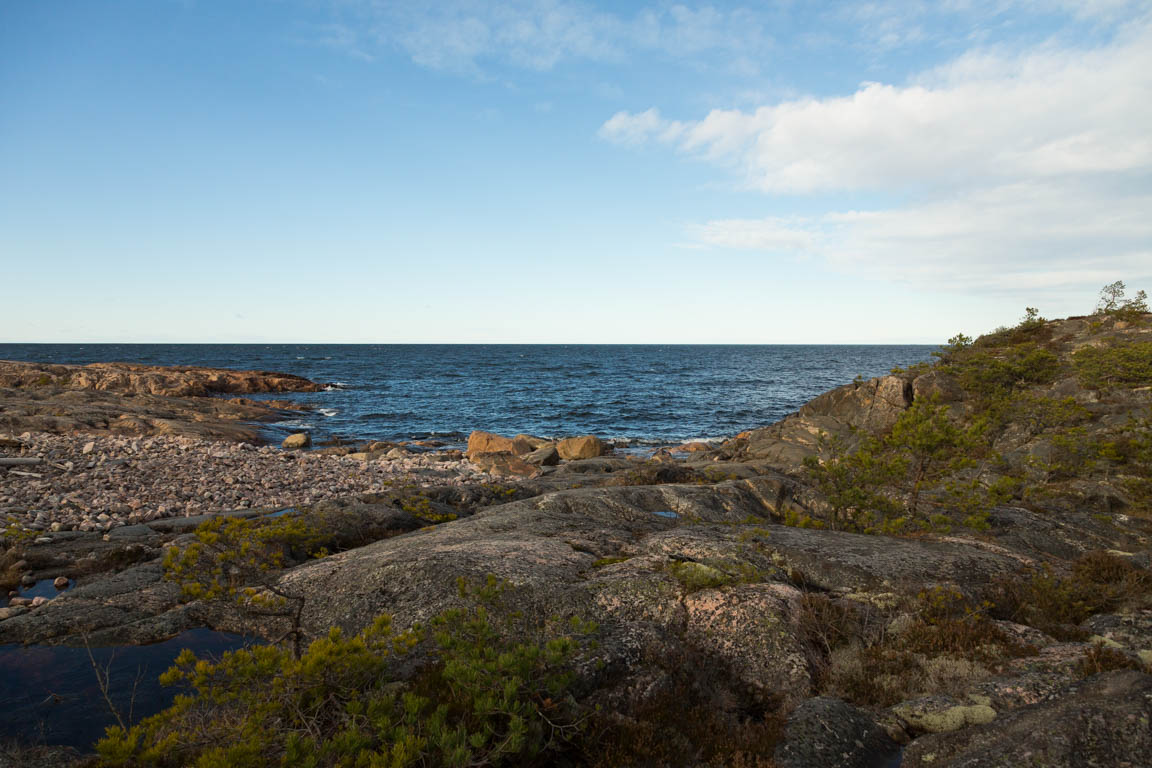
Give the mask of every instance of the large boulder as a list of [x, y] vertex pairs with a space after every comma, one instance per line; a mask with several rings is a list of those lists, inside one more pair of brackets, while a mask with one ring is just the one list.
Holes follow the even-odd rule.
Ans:
[[596, 436], [588, 435], [588, 436], [565, 438], [556, 445], [560, 458], [566, 460], [576, 460], [594, 458], [605, 455], [609, 452], [608, 446]]
[[899, 746], [870, 714], [847, 703], [833, 698], [820, 697], [805, 700], [789, 716], [784, 735], [773, 756], [774, 764], [780, 768], [871, 768], [895, 763], [893, 759], [899, 754]]
[[282, 441], [281, 446], [283, 450], [298, 450], [310, 447], [312, 443], [309, 433], [295, 433], [287, 437]]
[[515, 449], [513, 439], [489, 432], [477, 430], [469, 434], [466, 456], [471, 457], [476, 454], [489, 453], [518, 453]]

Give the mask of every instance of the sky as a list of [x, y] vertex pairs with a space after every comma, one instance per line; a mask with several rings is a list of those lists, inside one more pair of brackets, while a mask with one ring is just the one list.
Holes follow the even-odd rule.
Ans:
[[326, 0], [3, 0], [0, 4], [0, 342], [933, 343], [1015, 322], [1030, 305], [1049, 318], [1089, 313], [1106, 282], [1152, 290], [1152, 0], [877, 0], [870, 2], [643, 3]]

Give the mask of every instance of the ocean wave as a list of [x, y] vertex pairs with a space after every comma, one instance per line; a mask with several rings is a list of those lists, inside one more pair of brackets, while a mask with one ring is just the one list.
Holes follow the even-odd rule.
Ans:
[[330, 418], [336, 416], [339, 412], [338, 410], [329, 408], [318, 408], [317, 412], [326, 417]]

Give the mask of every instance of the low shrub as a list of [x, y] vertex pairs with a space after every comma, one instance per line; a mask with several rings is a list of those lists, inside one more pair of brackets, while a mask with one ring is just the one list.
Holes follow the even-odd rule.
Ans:
[[[114, 726], [97, 745], [98, 766], [195, 766], [199, 768], [242, 768], [272, 765], [389, 767], [432, 766], [544, 765], [580, 731], [580, 709], [573, 698], [574, 664], [595, 645], [589, 640], [596, 627], [577, 620], [537, 635], [501, 631], [493, 611], [504, 586], [491, 578], [483, 585], [461, 584], [461, 593], [470, 599], [470, 607], [442, 612], [426, 626], [397, 631], [388, 616], [378, 617], [367, 629], [349, 638], [336, 629], [310, 645], [300, 658], [276, 646], [260, 646], [227, 653], [217, 663], [199, 659], [185, 650], [161, 681], [189, 686], [191, 694], [178, 696], [172, 707], [126, 730]], [[415, 663], [418, 671], [406, 677], [405, 668]]]
[[1015, 576], [1002, 578], [993, 583], [987, 596], [992, 616], [1035, 627], [1058, 639], [1083, 640], [1088, 634], [1077, 626], [1092, 615], [1112, 611], [1129, 604], [1143, 606], [1152, 592], [1152, 580], [1147, 573], [1135, 568], [1123, 557], [1103, 552], [1090, 552], [1078, 559], [1066, 575], [1057, 574], [1049, 567]]
[[1109, 346], [1089, 346], [1074, 353], [1072, 357], [1073, 365], [1079, 380], [1086, 387], [1094, 389], [1105, 389], [1117, 387], [1139, 387], [1152, 385], [1152, 341], [1119, 343]]

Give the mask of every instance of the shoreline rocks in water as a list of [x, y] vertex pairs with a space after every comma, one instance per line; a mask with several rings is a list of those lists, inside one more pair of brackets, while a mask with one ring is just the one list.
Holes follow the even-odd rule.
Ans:
[[263, 371], [249, 371], [189, 366], [156, 366], [112, 362], [81, 365], [50, 364], [0, 360], [0, 387], [19, 389], [50, 387], [65, 389], [105, 391], [123, 394], [141, 394], [168, 397], [201, 397], [216, 394], [241, 394], [321, 391], [326, 386], [292, 374]]

